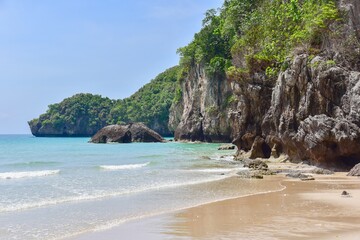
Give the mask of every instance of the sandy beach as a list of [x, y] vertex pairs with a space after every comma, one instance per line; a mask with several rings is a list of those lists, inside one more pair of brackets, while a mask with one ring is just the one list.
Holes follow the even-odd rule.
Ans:
[[[295, 239], [360, 239], [360, 178], [347, 177], [345, 173], [337, 173], [333, 175], [314, 175], [316, 181], [304, 181], [290, 179], [281, 175], [275, 176], [268, 176], [261, 180], [250, 180], [257, 182], [271, 191], [277, 183], [283, 186], [283, 190], [253, 195], [211, 203], [171, 213], [130, 222], [109, 230], [90, 233], [79, 236], [73, 239]], [[341, 196], [344, 190], [348, 192], [349, 196]]]

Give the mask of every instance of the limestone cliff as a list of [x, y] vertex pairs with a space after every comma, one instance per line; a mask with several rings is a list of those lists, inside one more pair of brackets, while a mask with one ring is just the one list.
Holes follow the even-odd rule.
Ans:
[[360, 161], [360, 90], [360, 53], [359, 32], [360, 6], [358, 1], [342, 1], [339, 6], [348, 19], [348, 23], [335, 25], [336, 33], [324, 37], [321, 51], [316, 57], [305, 53], [299, 53], [290, 61], [288, 69], [280, 73], [272, 93], [271, 104], [261, 123], [261, 137], [265, 139], [270, 148], [274, 148], [278, 151], [287, 153], [292, 160], [310, 160], [316, 164], [340, 167], [346, 167], [351, 166]]
[[231, 104], [231, 98], [232, 94], [231, 85], [224, 75], [216, 74], [210, 77], [206, 72], [204, 67], [200, 64], [193, 67], [189, 72], [187, 77], [180, 83], [181, 87], [182, 97], [178, 102], [174, 103], [170, 111], [169, 125], [171, 129], [175, 129], [175, 140], [205, 141], [208, 142], [229, 142], [231, 139], [231, 131], [230, 120], [227, 114], [229, 108]]
[[[309, 160], [315, 164], [347, 168], [360, 162], [360, 3], [355, 0], [338, 1], [338, 6], [345, 21], [336, 22], [331, 27], [331, 32], [321, 35], [321, 44], [315, 54], [305, 50], [301, 46], [293, 51], [286, 63], [286, 68], [282, 69], [277, 78], [270, 81], [266, 76], [264, 69], [253, 72], [249, 81], [245, 82], [231, 82], [223, 78], [208, 78], [201, 66], [193, 66], [187, 78], [181, 84], [183, 96], [180, 103], [181, 109], [181, 117], [178, 109], [172, 111], [170, 119], [173, 127], [177, 124], [175, 135], [176, 140], [226, 141], [231, 138], [238, 148], [240, 158], [243, 151], [250, 151], [251, 158], [277, 156], [282, 153], [286, 154], [294, 161]], [[225, 104], [227, 100], [232, 94], [235, 98], [230, 105]], [[215, 111], [207, 111], [212, 106]]]

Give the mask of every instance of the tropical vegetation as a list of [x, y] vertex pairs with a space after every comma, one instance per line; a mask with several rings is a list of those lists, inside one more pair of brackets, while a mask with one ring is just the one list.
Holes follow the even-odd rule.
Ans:
[[114, 100], [98, 95], [80, 93], [65, 99], [59, 103], [49, 105], [47, 111], [38, 118], [30, 121], [30, 125], [40, 125], [44, 127], [49, 127], [61, 131], [65, 126], [68, 130], [79, 126], [78, 122], [81, 118], [82, 124], [89, 128], [98, 130], [103, 127], [109, 124], [117, 124], [133, 122], [143, 122], [149, 126], [153, 126], [157, 125], [162, 126], [164, 130], [163, 134], [171, 134], [167, 128], [169, 116], [169, 110], [175, 96], [175, 90], [179, 67], [173, 67], [160, 74], [149, 83], [145, 85], [130, 97], [120, 100]]
[[208, 10], [203, 21], [203, 28], [194, 37], [193, 41], [188, 45], [177, 50], [181, 57], [180, 64], [185, 72], [194, 64], [202, 64], [208, 70], [208, 74], [226, 72], [230, 79], [241, 81], [248, 79], [256, 72], [264, 72], [270, 80], [282, 69], [286, 68], [286, 58], [290, 57], [295, 48], [301, 48], [301, 50], [310, 54], [315, 53], [320, 50], [325, 34], [333, 34], [334, 30], [330, 28], [332, 23], [341, 19], [341, 15], [337, 9], [335, 0], [226, 0], [219, 10]]

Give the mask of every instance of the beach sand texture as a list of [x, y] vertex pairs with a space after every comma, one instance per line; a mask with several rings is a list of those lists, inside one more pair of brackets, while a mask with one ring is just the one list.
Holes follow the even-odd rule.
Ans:
[[[331, 176], [315, 175], [316, 181], [290, 180], [281, 176], [270, 176], [263, 180], [252, 180], [264, 185], [264, 189], [269, 185], [269, 190], [273, 189], [275, 183], [277, 182], [286, 187], [283, 191], [260, 194], [206, 204], [177, 212], [127, 223], [115, 228], [106, 231], [93, 233], [80, 236], [74, 239], [325, 239], [360, 239], [360, 178], [346, 177], [346, 173], [337, 173]], [[350, 196], [341, 196], [343, 190], [349, 192]]]

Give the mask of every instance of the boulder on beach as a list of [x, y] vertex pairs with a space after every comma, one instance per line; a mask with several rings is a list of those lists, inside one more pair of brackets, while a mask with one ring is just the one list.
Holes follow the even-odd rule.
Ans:
[[152, 130], [142, 123], [132, 123], [124, 125], [110, 125], [105, 127], [101, 129], [91, 138], [90, 142], [95, 143], [120, 143], [143, 142], [164, 142], [165, 140], [156, 132]]
[[297, 178], [303, 181], [314, 180], [316, 179], [311, 175], [303, 174], [303, 173], [299, 171], [294, 171], [296, 172], [291, 172], [287, 174], [286, 173], [286, 177], [293, 178]]
[[350, 172], [346, 175], [349, 176], [360, 176], [360, 163], [356, 165], [350, 170]]
[[243, 161], [244, 163], [244, 167], [245, 167], [256, 170], [264, 170], [264, 171], [268, 170], [268, 165], [264, 162], [258, 159], [254, 160], [250, 159], [247, 159]]

